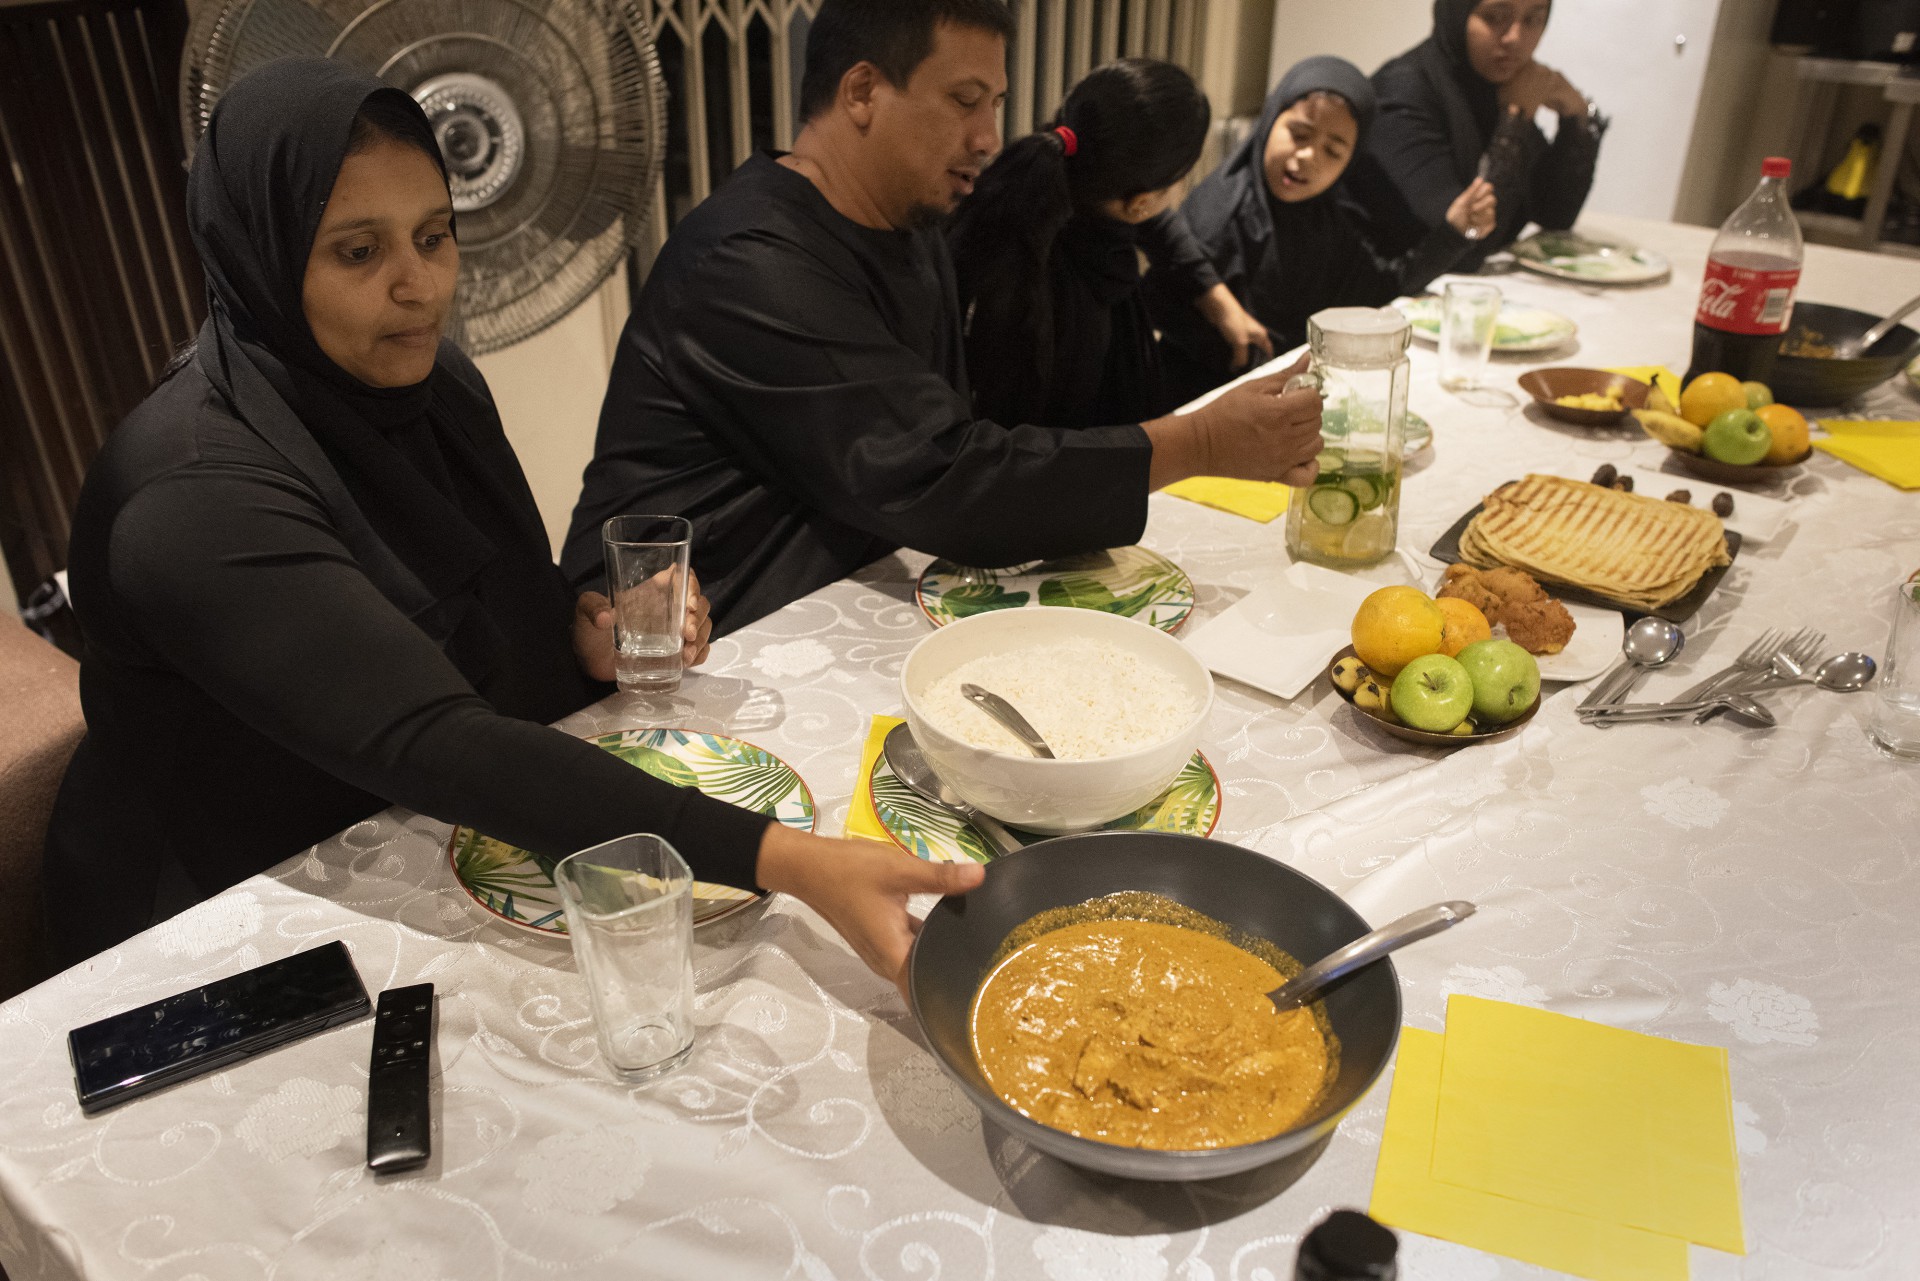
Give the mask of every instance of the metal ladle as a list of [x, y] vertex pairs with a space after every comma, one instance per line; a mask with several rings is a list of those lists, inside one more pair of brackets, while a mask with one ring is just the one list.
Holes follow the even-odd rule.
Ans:
[[1020, 739], [1034, 756], [1047, 759], [1056, 759], [1055, 754], [1043, 738], [1025, 717], [1004, 698], [974, 683], [963, 682], [960, 687], [963, 697], [978, 706]]
[[1011, 854], [1024, 846], [1003, 824], [964, 801], [936, 773], [913, 738], [907, 725], [903, 723], [890, 730], [883, 742], [883, 754], [892, 773], [911, 790], [930, 802], [957, 813], [983, 835], [999, 854]]
[[1857, 337], [1843, 339], [1833, 345], [1832, 359], [1856, 359], [1869, 350], [1896, 327], [1900, 321], [1920, 305], [1920, 296], [1916, 296]]
[[1474, 914], [1476, 905], [1466, 901], [1451, 901], [1430, 906], [1408, 914], [1341, 947], [1268, 994], [1278, 1010], [1285, 1011], [1300, 1005], [1330, 983], [1400, 948], [1444, 930]]

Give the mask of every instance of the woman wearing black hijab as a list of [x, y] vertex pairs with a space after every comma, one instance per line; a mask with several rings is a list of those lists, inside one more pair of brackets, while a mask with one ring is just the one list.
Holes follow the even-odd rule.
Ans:
[[976, 880], [876, 846], [819, 839], [649, 776], [546, 724], [604, 693], [612, 653], [595, 597], [578, 609], [551, 559], [537, 509], [477, 369], [441, 337], [459, 261], [445, 172], [424, 114], [408, 95], [333, 61], [295, 58], [246, 76], [223, 97], [197, 150], [188, 184], [189, 225], [206, 271], [210, 315], [194, 350], [112, 434], [87, 477], [71, 536], [72, 597], [87, 642], [80, 681], [88, 731], [63, 784], [48, 840], [46, 886], [52, 959], [71, 964], [147, 926], [161, 857], [174, 857], [202, 895], [211, 895], [394, 803], [556, 856], [632, 831], [658, 832], [676, 845], [704, 879], [792, 892], [823, 913], [875, 969], [896, 981], [911, 937], [905, 894], [961, 890]]
[[[1412, 249], [1388, 260], [1375, 250], [1363, 215], [1347, 198], [1342, 177], [1375, 118], [1373, 87], [1359, 70], [1339, 57], [1309, 57], [1291, 69], [1269, 96], [1256, 126], [1241, 145], [1187, 199], [1180, 212], [1220, 279], [1283, 348], [1303, 340], [1307, 316], [1330, 306], [1383, 304], [1404, 293], [1415, 293], [1465, 255], [1475, 235], [1491, 229], [1495, 215], [1492, 187], [1483, 182], [1470, 183], [1453, 197], [1441, 223]], [[1196, 322], [1183, 282], [1158, 269], [1149, 273], [1145, 287], [1154, 320], [1162, 331], [1167, 376], [1182, 401], [1223, 383], [1235, 370], [1234, 354], [1210, 327]]]
[[[1591, 187], [1604, 121], [1564, 76], [1532, 58], [1550, 17], [1551, 0], [1434, 0], [1432, 35], [1412, 50], [1384, 64], [1372, 78], [1379, 97], [1379, 117], [1353, 176], [1356, 194], [1389, 237], [1408, 244], [1438, 223], [1453, 197], [1479, 174], [1492, 180], [1498, 199], [1498, 226], [1456, 266], [1471, 271], [1491, 253], [1510, 244], [1531, 221], [1551, 230], [1571, 227]], [[1551, 144], [1534, 124], [1535, 114], [1544, 105], [1560, 118]]]

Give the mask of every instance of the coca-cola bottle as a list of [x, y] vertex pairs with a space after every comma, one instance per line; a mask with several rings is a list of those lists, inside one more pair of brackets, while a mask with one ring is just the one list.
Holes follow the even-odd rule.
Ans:
[[1761, 180], [1751, 196], [1726, 220], [1712, 243], [1696, 313], [1692, 356], [1687, 381], [1707, 372], [1723, 372], [1742, 380], [1766, 382], [1770, 377], [1781, 338], [1789, 324], [1804, 253], [1800, 228], [1790, 208], [1786, 188], [1791, 162], [1785, 157], [1767, 157], [1763, 163]]

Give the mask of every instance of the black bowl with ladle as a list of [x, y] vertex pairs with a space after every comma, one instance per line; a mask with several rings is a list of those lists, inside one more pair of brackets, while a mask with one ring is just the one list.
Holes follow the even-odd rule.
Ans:
[[1155, 893], [1274, 945], [1307, 965], [1370, 931], [1371, 927], [1328, 888], [1279, 862], [1225, 842], [1185, 835], [1146, 831], [1102, 831], [1051, 839], [989, 863], [984, 883], [966, 895], [944, 898], [928, 916], [913, 948], [908, 981], [913, 1013], [939, 1064], [988, 1120], [1037, 1148], [1074, 1165], [1128, 1178], [1162, 1181], [1209, 1179], [1258, 1168], [1306, 1148], [1325, 1137], [1378, 1079], [1396, 1044], [1402, 1014], [1397, 977], [1391, 962], [1383, 959], [1342, 979], [1320, 997], [1339, 1048], [1338, 1073], [1308, 1113], [1291, 1128], [1260, 1142], [1216, 1149], [1181, 1151], [1130, 1148], [1077, 1137], [1046, 1126], [1013, 1109], [994, 1092], [977, 1065], [970, 1037], [971, 1005], [997, 949], [1012, 931], [1042, 911], [1079, 904], [1125, 890]]

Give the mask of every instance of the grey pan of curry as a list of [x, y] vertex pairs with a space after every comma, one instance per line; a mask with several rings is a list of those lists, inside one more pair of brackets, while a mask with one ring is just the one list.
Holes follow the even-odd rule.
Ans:
[[[1019, 1024], [981, 995], [984, 1055], [976, 1052], [974, 1003], [997, 966], [1023, 964], [1042, 940], [1068, 940], [1103, 921], [1195, 928], [1209, 943], [1222, 939], [1290, 978], [1301, 957], [1316, 959], [1369, 931], [1369, 925], [1320, 883], [1271, 859], [1225, 842], [1161, 832], [1092, 832], [1047, 841], [989, 863], [985, 883], [967, 895], [943, 899], [928, 916], [910, 958], [909, 989], [913, 1013], [938, 1062], [988, 1120], [1055, 1157], [1085, 1168], [1129, 1178], [1169, 1182], [1216, 1178], [1260, 1167], [1310, 1147], [1329, 1133], [1376, 1081], [1394, 1050], [1402, 1015], [1398, 984], [1391, 962], [1383, 960], [1339, 982], [1298, 1016], [1312, 1018], [1326, 1045], [1319, 1078], [1306, 1081], [1304, 1095], [1288, 1098], [1284, 1084], [1273, 1091], [1273, 1104], [1292, 1119], [1270, 1137], [1235, 1143], [1237, 1113], [1218, 1125], [1204, 1095], [1162, 1108], [1113, 1064], [1113, 1046], [1082, 1034], [1066, 1048], [1065, 1075], [1081, 1079], [1054, 1092], [1067, 1098], [1017, 1110], [994, 1087], [1008, 1084], [1005, 1065], [1021, 1056], [995, 1050], [995, 1038]], [[1209, 1146], [1183, 1146], [1183, 1130], [1166, 1146], [1153, 1146], [1151, 1117], [1133, 1125], [1123, 1104], [1131, 1101], [1141, 1110], [1196, 1125], [1190, 1133]], [[1067, 1132], [1092, 1116], [1075, 1092], [1103, 1103], [1107, 1141]], [[1111, 934], [1102, 945], [1136, 959], [1153, 945], [1149, 932]], [[1193, 1093], [1192, 1071], [1157, 1100]], [[1220, 1113], [1233, 1113], [1246, 1102], [1223, 1099]], [[1145, 896], [1173, 901], [1171, 913]], [[993, 1080], [982, 1067], [982, 1056], [996, 1068]], [[1141, 1040], [1167, 1042], [1167, 1036], [1151, 1032]], [[1300, 1061], [1313, 1068], [1313, 1054], [1302, 1050]]]

